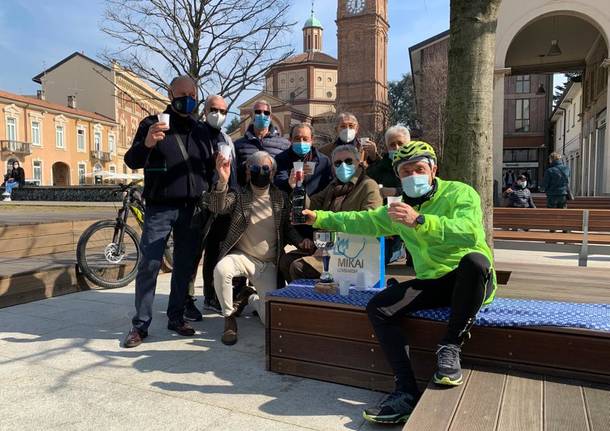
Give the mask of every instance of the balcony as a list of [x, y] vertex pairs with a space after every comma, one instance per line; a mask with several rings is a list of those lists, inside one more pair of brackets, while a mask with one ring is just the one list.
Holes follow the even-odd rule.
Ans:
[[112, 154], [109, 152], [100, 151], [92, 150], [91, 153], [91, 158], [98, 161], [103, 162], [110, 162], [112, 159]]
[[11, 140], [0, 140], [0, 152], [4, 153], [8, 153], [12, 154], [26, 156], [24, 155], [29, 155], [32, 153], [31, 148], [31, 144], [29, 143]]

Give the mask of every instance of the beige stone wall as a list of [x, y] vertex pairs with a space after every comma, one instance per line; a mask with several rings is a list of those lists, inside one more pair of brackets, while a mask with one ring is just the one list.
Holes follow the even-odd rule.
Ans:
[[314, 69], [314, 87], [313, 96], [315, 99], [328, 100], [336, 100], [337, 70], [321, 69]]
[[279, 72], [278, 75], [278, 97], [283, 100], [290, 101], [291, 99], [291, 93], [295, 93], [295, 99], [303, 99], [307, 98], [307, 69], [300, 69], [298, 70], [294, 70]]

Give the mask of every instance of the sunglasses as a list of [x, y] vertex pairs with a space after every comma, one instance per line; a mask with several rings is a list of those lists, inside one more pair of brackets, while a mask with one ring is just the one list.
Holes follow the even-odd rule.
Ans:
[[267, 110], [255, 110], [254, 113], [258, 115], [264, 114], [266, 116], [270, 116], [271, 114], [271, 112]]
[[250, 169], [251, 173], [253, 173], [257, 174], [261, 172], [265, 174], [269, 174], [271, 170], [271, 168], [267, 165], [262, 165], [264, 166], [258, 165], [251, 165], [249, 169]]
[[210, 113], [219, 113], [225, 115], [227, 114], [227, 110], [223, 109], [215, 108], [210, 108]]
[[346, 163], [345, 164], [350, 166], [353, 165], [354, 161], [352, 158], [348, 158], [344, 160], [335, 160], [333, 164], [334, 164], [335, 167], [340, 167], [342, 163]]

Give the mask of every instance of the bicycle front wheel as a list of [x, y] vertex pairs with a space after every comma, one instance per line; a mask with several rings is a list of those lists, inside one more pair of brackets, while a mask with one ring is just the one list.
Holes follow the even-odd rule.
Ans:
[[135, 278], [139, 261], [141, 257], [141, 252], [139, 244], [139, 236], [133, 228], [126, 224], [122, 241], [118, 241], [116, 232], [119, 228], [115, 220], [102, 220], [92, 225], [84, 231], [79, 240], [77, 247], [77, 262], [83, 275], [94, 284], [106, 288], [115, 288], [122, 287], [128, 284]]

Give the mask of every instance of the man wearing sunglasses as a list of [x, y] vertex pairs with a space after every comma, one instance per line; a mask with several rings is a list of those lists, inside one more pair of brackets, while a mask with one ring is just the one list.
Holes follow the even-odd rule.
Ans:
[[[322, 210], [335, 212], [342, 211], [364, 211], [380, 207], [383, 203], [378, 184], [367, 176], [363, 168], [360, 164], [360, 152], [352, 145], [342, 145], [335, 148], [332, 155], [334, 179], [325, 189], [309, 197], [307, 207], [312, 210]], [[282, 274], [287, 281], [304, 278], [309, 279], [319, 278], [323, 268], [321, 258], [313, 255], [313, 250], [306, 252], [302, 250], [297, 250], [289, 253], [282, 258], [281, 265]], [[289, 181], [292, 188], [296, 183], [296, 173], [293, 172]]]
[[[204, 240], [195, 261], [199, 263], [204, 254], [203, 273], [204, 309], [220, 312], [220, 306], [214, 290], [213, 279], [213, 272], [218, 260], [219, 245], [226, 235], [230, 222], [230, 216], [217, 216], [209, 223], [206, 216], [202, 221], [201, 228], [201, 236]], [[204, 106], [205, 121], [203, 127], [206, 137], [205, 142], [212, 154], [217, 154], [223, 145], [227, 145], [231, 150], [231, 168], [233, 174], [230, 179], [229, 189], [237, 189], [236, 176], [235, 153], [232, 140], [222, 129], [226, 119], [227, 111], [227, 103], [220, 95], [211, 95], [206, 98]], [[198, 263], [189, 285], [189, 293], [185, 305], [185, 320], [201, 321], [203, 317], [196, 304], [194, 284]], [[217, 181], [217, 174], [215, 171], [211, 186], [214, 187]]]
[[247, 185], [246, 174], [246, 159], [257, 151], [266, 151], [274, 158], [283, 151], [290, 148], [290, 142], [286, 139], [282, 137], [272, 123], [271, 114], [271, 105], [265, 100], [259, 100], [254, 103], [252, 111], [252, 122], [248, 128], [244, 136], [235, 142], [235, 146], [237, 161], [238, 177], [237, 177], [239, 185], [243, 187]]
[[[290, 204], [286, 194], [273, 185], [272, 180], [276, 170], [276, 163], [269, 153], [260, 151], [249, 156], [246, 162], [246, 177], [248, 182], [241, 192], [229, 191], [227, 186], [231, 173], [230, 161], [218, 154], [216, 160], [216, 167], [218, 174], [218, 182], [215, 189], [212, 193], [204, 195], [204, 204], [213, 213], [230, 215], [231, 220], [226, 239], [222, 242], [219, 253], [219, 261], [214, 271], [214, 285], [225, 319], [225, 326], [221, 341], [228, 346], [237, 343], [237, 318], [248, 304], [254, 307], [264, 325], [265, 313], [264, 297], [266, 293], [277, 288], [278, 282], [278, 265], [286, 244], [298, 245], [304, 240], [290, 223], [289, 212]], [[256, 291], [248, 286], [243, 288], [235, 302], [239, 304], [236, 308], [233, 299], [233, 278], [246, 276], [254, 286]]]

